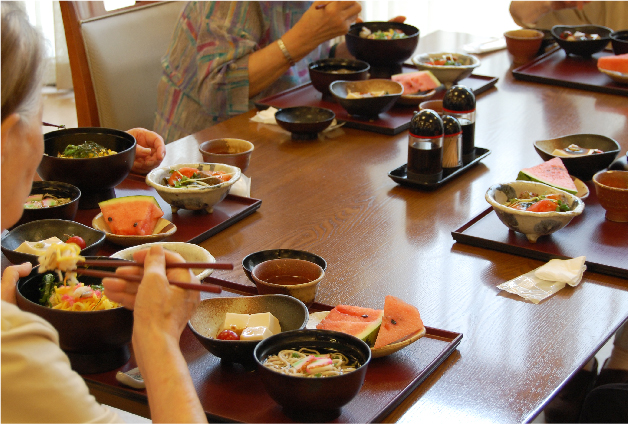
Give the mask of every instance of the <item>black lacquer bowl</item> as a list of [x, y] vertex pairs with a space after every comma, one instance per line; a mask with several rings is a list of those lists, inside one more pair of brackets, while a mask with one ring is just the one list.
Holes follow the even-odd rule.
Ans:
[[81, 192], [77, 187], [70, 184], [56, 181], [34, 181], [31, 190], [30, 195], [47, 194], [55, 196], [59, 198], [71, 198], [70, 202], [59, 206], [54, 206], [36, 209], [29, 209], [25, 208], [20, 219], [14, 226], [15, 227], [28, 222], [45, 219], [57, 219], [70, 220], [74, 219], [78, 210], [79, 200], [81, 196]]
[[327, 263], [322, 257], [310, 252], [292, 249], [271, 249], [255, 252], [250, 254], [245, 257], [242, 262], [242, 267], [245, 273], [251, 282], [255, 283], [252, 277], [252, 270], [260, 263], [275, 259], [280, 259], [285, 258], [305, 260], [312, 262], [320, 266], [325, 272], [327, 267]]
[[[401, 64], [412, 56], [418, 44], [420, 32], [418, 28], [408, 24], [393, 22], [380, 22], [374, 21], [353, 24], [346, 35], [346, 44], [349, 51], [353, 56], [368, 63], [372, 66], [387, 66], [391, 64]], [[407, 37], [397, 39], [387, 40], [362, 38], [359, 34], [363, 27], [368, 28], [371, 32], [382, 31], [386, 31], [390, 29], [398, 29], [405, 33]]]
[[[335, 331], [323, 330], [298, 330], [278, 334], [270, 337], [260, 342], [255, 349], [254, 354], [257, 365], [257, 370], [268, 393], [291, 417], [297, 417], [302, 414], [323, 413], [332, 415], [327, 418], [332, 418], [340, 413], [340, 409], [354, 398], [360, 390], [363, 384], [371, 357], [371, 350], [365, 342], [353, 336]], [[268, 356], [277, 354], [279, 351], [289, 349], [298, 350], [302, 348], [314, 349], [320, 353], [340, 352], [348, 357], [350, 361], [356, 361], [361, 365], [355, 371], [340, 375], [320, 378], [308, 378], [290, 375], [272, 370], [263, 365]]]
[[[115, 197], [114, 187], [123, 181], [127, 176], [132, 168], [135, 157], [136, 140], [133, 136], [125, 132], [114, 129], [102, 128], [73, 128], [49, 132], [44, 135], [44, 155], [37, 171], [41, 178], [48, 181], [61, 181], [74, 185], [80, 189], [82, 194], [79, 203], [79, 209], [92, 209], [98, 207], [98, 202], [110, 199]], [[59, 153], [64, 151], [67, 145], [80, 145], [87, 141], [91, 141], [118, 153], [114, 155], [100, 157], [75, 159], [56, 157]]]
[[535, 151], [546, 161], [556, 157], [553, 153], [555, 149], [564, 149], [574, 144], [582, 148], [591, 149], [600, 149], [603, 153], [582, 156], [566, 157], [559, 156], [570, 174], [584, 181], [590, 181], [595, 173], [606, 168], [615, 160], [621, 149], [618, 143], [613, 139], [602, 135], [594, 134], [573, 134], [552, 139], [542, 140], [534, 142]]
[[335, 113], [329, 109], [309, 106], [297, 106], [280, 109], [275, 114], [275, 119], [280, 127], [292, 133], [292, 138], [296, 140], [312, 140], [317, 138], [317, 134], [331, 125], [335, 117]]
[[[575, 26], [557, 25], [551, 28], [551, 33], [558, 45], [568, 54], [585, 57], [589, 57], [593, 54], [602, 51], [610, 41], [610, 34], [612, 30], [604, 26], [592, 25], [579, 25]], [[594, 40], [583, 40], [569, 41], [561, 38], [561, 34], [566, 31], [570, 31], [574, 33], [577, 31], [586, 34], [598, 34], [601, 38]]]
[[309, 73], [312, 84], [316, 89], [324, 95], [330, 95], [329, 89], [329, 85], [336, 80], [351, 80], [351, 81], [368, 79], [370, 66], [369, 64], [363, 61], [353, 59], [335, 58], [328, 58], [314, 62], [309, 65]]
[[35, 242], [47, 239], [51, 237], [57, 237], [63, 241], [69, 236], [80, 236], [86, 242], [86, 248], [80, 251], [82, 256], [97, 254], [98, 250], [105, 240], [105, 233], [77, 222], [57, 219], [46, 219], [44, 220], [32, 221], [13, 228], [1, 238], [1, 250], [10, 262], [14, 264], [29, 262], [34, 265], [38, 265], [38, 257], [33, 254], [23, 253], [14, 251], [25, 241]]
[[[38, 304], [43, 275], [35, 269], [29, 276], [20, 280], [17, 285], [17, 304], [20, 309], [38, 315], [50, 323], [59, 332], [59, 343], [62, 350], [68, 355], [72, 368], [79, 373], [84, 374], [100, 373], [112, 370], [125, 364], [130, 358], [129, 344], [131, 340], [133, 321], [133, 312], [122, 307], [107, 310], [78, 312], [53, 309]], [[101, 284], [102, 279], [93, 277], [79, 276], [78, 280], [86, 285]], [[112, 268], [95, 268], [112, 271]]]

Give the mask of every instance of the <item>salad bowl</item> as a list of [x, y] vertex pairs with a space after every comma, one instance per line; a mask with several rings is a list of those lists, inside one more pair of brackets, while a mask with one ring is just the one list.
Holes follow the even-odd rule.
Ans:
[[413, 57], [412, 61], [419, 70], [429, 70], [442, 83], [448, 88], [472, 74], [473, 70], [482, 64], [476, 56], [461, 53], [449, 52], [436, 52], [434, 53], [424, 53]]
[[[525, 235], [529, 242], [535, 243], [539, 237], [549, 235], [563, 228], [584, 211], [584, 202], [576, 196], [545, 184], [527, 181], [516, 181], [505, 183], [501, 183], [490, 186], [484, 197], [491, 206], [502, 223], [511, 230]], [[560, 194], [566, 198], [570, 210], [565, 212], [534, 212], [510, 208], [505, 205], [510, 199], [518, 198], [524, 192], [535, 193], [539, 195]]]

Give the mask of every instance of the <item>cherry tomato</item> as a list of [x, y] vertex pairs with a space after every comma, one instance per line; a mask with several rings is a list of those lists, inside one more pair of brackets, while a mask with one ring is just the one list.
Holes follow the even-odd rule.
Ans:
[[68, 243], [73, 243], [79, 246], [81, 250], [85, 249], [86, 247], [86, 242], [79, 236], [72, 236], [65, 242]]
[[216, 338], [220, 340], [240, 340], [240, 338], [237, 333], [231, 330], [223, 330], [218, 334]]
[[557, 204], [554, 202], [550, 200], [545, 199], [538, 202], [534, 204], [527, 209], [527, 211], [536, 212], [549, 212], [556, 211], [557, 209]]

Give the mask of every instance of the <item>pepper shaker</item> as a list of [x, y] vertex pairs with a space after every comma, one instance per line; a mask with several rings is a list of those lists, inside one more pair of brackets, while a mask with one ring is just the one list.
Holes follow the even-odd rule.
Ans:
[[475, 155], [475, 148], [474, 139], [476, 115], [476, 103], [475, 96], [471, 90], [465, 86], [460, 85], [456, 85], [448, 89], [443, 99], [443, 112], [455, 117], [460, 123], [462, 130], [462, 147], [463, 163], [468, 163], [474, 159]]
[[434, 183], [441, 180], [443, 172], [442, 164], [443, 152], [444, 130], [443, 122], [439, 114], [432, 110], [426, 109], [415, 113], [410, 123], [408, 152], [407, 175], [409, 179], [419, 182], [428, 183]]

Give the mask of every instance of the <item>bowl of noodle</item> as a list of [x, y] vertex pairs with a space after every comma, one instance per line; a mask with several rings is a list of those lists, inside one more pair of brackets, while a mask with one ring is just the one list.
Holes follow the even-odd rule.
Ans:
[[[86, 374], [106, 372], [124, 365], [130, 358], [129, 344], [131, 340], [133, 321], [132, 312], [107, 299], [101, 288], [102, 278], [78, 276], [78, 284], [72, 285], [69, 277], [64, 283], [59, 281], [58, 271], [48, 271], [40, 273], [36, 267], [29, 276], [21, 279], [17, 284], [17, 304], [20, 309], [30, 312], [46, 320], [58, 331], [60, 348], [68, 355], [72, 368], [79, 373]], [[93, 267], [91, 268], [114, 271], [114, 268]], [[85, 257], [90, 260], [99, 257]]]
[[327, 330], [310, 330], [306, 329], [279, 333], [260, 342], [255, 348], [254, 355], [257, 365], [257, 370], [268, 393], [284, 410], [292, 418], [299, 419], [304, 413], [309, 417], [313, 414], [319, 414], [316, 419], [322, 421], [329, 420], [340, 414], [341, 408], [355, 397], [363, 385], [367, 368], [371, 358], [371, 350], [365, 342], [348, 334]]

